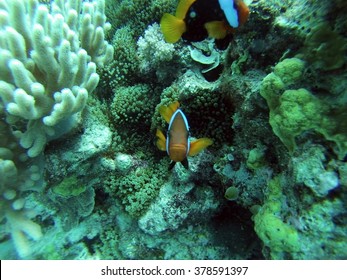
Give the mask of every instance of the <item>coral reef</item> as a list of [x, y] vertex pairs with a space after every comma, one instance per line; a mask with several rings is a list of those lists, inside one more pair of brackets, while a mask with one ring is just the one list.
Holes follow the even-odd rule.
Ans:
[[144, 214], [150, 205], [153, 199], [157, 197], [160, 188], [165, 181], [165, 174], [161, 168], [157, 170], [153, 169], [154, 164], [148, 161], [143, 161], [134, 159], [137, 163], [138, 167], [134, 168], [134, 163], [131, 169], [121, 176], [116, 175], [109, 178], [108, 186], [105, 191], [113, 197], [114, 196], [121, 201], [124, 206], [126, 212], [135, 217], [138, 217]]
[[[0, 1], [1, 15], [1, 35], [3, 39], [0, 45], [0, 62], [1, 76], [0, 87], [2, 126], [2, 132], [6, 131], [9, 137], [3, 141], [1, 159], [2, 169], [13, 172], [5, 172], [1, 178], [1, 207], [5, 213], [0, 219], [6, 218], [9, 225], [10, 231], [20, 257], [26, 257], [29, 253], [25, 234], [35, 239], [40, 236], [37, 224], [29, 220], [23, 203], [15, 203], [18, 199], [22, 199], [22, 192], [26, 190], [40, 190], [42, 185], [41, 173], [44, 167], [34, 163], [40, 163], [43, 151], [49, 140], [56, 139], [68, 132], [78, 124], [79, 114], [85, 106], [89, 95], [96, 87], [99, 81], [99, 77], [96, 72], [96, 66], [102, 67], [113, 56], [113, 48], [104, 39], [104, 34], [109, 28], [104, 13], [104, 1], [93, 2], [71, 1], [53, 1], [49, 7], [40, 4], [36, 1], [4, 1]], [[16, 185], [9, 184], [6, 173], [16, 177]], [[30, 186], [25, 186], [26, 177], [31, 178], [32, 182]], [[30, 168], [21, 173], [24, 163]], [[6, 195], [7, 191], [11, 191], [12, 195]]]
[[270, 250], [270, 256], [274, 259], [283, 259], [286, 253], [294, 253], [300, 250], [299, 238], [297, 230], [289, 224], [283, 221], [283, 217], [281, 201], [284, 199], [282, 192], [282, 183], [279, 177], [275, 177], [269, 182], [267, 190], [268, 191], [267, 196], [262, 206], [254, 216], [255, 230], [259, 237]]
[[275, 66], [274, 71], [265, 77], [261, 85], [260, 93], [267, 101], [270, 111], [270, 123], [275, 133], [291, 152], [296, 148], [295, 137], [308, 130], [314, 130], [321, 134], [328, 140], [336, 142], [336, 152], [341, 159], [346, 155], [347, 149], [347, 142], [346, 135], [347, 127], [341, 122], [345, 117], [345, 112], [338, 110], [332, 114], [331, 112], [336, 104], [327, 105], [325, 101], [318, 98], [307, 90], [303, 88], [297, 89], [287, 89], [292, 85], [299, 82], [302, 78], [304, 67], [304, 62], [296, 58], [292, 58], [283, 60]]
[[[229, 47], [220, 51], [211, 37], [198, 43], [180, 39], [175, 45], [165, 42], [159, 23], [163, 13], [174, 13], [177, 1], [161, 0], [50, 1], [43, 5], [34, 0], [18, 1], [0, 0], [0, 35], [6, 39], [0, 42], [0, 254], [2, 259], [251, 259], [347, 259], [347, 131], [346, 16], [347, 6], [344, 1], [272, 0], [244, 1], [250, 8], [249, 20], [233, 33]], [[167, 127], [159, 112], [160, 106], [169, 104], [178, 101], [189, 122], [191, 139], [205, 137], [213, 139], [213, 144], [195, 157], [188, 158], [189, 170], [178, 164], [169, 172], [170, 158], [155, 147], [155, 130]]]

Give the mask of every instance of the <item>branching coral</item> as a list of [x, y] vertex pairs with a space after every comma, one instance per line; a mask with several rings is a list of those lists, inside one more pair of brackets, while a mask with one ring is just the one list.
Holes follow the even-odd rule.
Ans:
[[[166, 85], [170, 84], [181, 72], [182, 67], [185, 63], [184, 58], [183, 51], [179, 51], [181, 46], [172, 44], [165, 42], [164, 37], [160, 29], [159, 24], [155, 23], [148, 26], [144, 33], [137, 41], [137, 55], [139, 62], [139, 66], [142, 76], [142, 80], [146, 80], [152, 83], [155, 79], [161, 84]], [[187, 48], [183, 50], [187, 50]]]
[[104, 14], [104, 1], [83, 2], [83, 0], [55, 1], [48, 5], [40, 5], [37, 0], [0, 0], [0, 35], [2, 39], [0, 43], [0, 115], [3, 120], [0, 124], [1, 137], [0, 150], [1, 175], [0, 180], [0, 196], [1, 220], [9, 225], [8, 229], [20, 257], [27, 257], [30, 252], [27, 237], [34, 239], [41, 237], [40, 227], [30, 219], [34, 215], [26, 208], [23, 191], [41, 190], [43, 166], [41, 156], [47, 142], [58, 137], [67, 132], [76, 124], [77, 116], [84, 108], [89, 94], [95, 89], [100, 79], [96, 71], [97, 66], [102, 67], [113, 55], [113, 49], [104, 39], [105, 33], [110, 27]]
[[[99, 78], [96, 72], [96, 64], [101, 66], [112, 57], [113, 49], [104, 39], [104, 32], [109, 29], [109, 25], [105, 22], [104, 7], [104, 1], [94, 2], [70, 1], [65, 4], [63, 1], [56, 1], [52, 3], [51, 12], [45, 5], [38, 5], [37, 1], [25, 2], [17, 1], [4, 1], [0, 2], [1, 12], [1, 37], [5, 39], [1, 41], [0, 50], [1, 58], [0, 62], [1, 76], [0, 86], [1, 90], [0, 95], [7, 123], [16, 127], [13, 132], [20, 140], [21, 147], [28, 149], [28, 156], [34, 157], [40, 154], [49, 139], [56, 138], [71, 127], [70, 119], [84, 108], [89, 93], [93, 91], [98, 84]], [[63, 130], [58, 125], [63, 121], [67, 121]]]

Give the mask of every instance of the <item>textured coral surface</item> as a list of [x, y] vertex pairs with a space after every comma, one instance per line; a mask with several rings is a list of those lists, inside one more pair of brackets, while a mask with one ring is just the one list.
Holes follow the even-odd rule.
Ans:
[[[248, 21], [235, 31], [227, 48], [221, 51], [212, 38], [198, 42], [191, 42], [181, 39], [175, 44], [165, 42], [159, 23], [164, 12], [174, 14], [178, 1], [164, 0], [47, 1], [25, 0], [0, 0], [0, 38], [0, 67], [0, 259], [347, 259], [347, 86], [346, 61], [347, 39], [346, 1], [286, 0], [246, 0], [250, 13]], [[167, 124], [160, 114], [159, 107], [178, 101], [189, 122], [191, 139], [206, 137], [213, 139], [213, 144], [194, 157], [188, 157], [189, 169], [178, 163], [169, 171], [170, 157], [156, 147], [156, 130], [161, 129], [166, 134]]]

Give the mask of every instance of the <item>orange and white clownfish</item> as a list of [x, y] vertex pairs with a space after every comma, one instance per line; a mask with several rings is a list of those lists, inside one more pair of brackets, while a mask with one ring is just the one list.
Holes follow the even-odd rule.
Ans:
[[157, 138], [157, 147], [162, 151], [166, 151], [172, 161], [169, 166], [169, 170], [171, 170], [177, 162], [181, 162], [184, 167], [188, 170], [188, 163], [187, 156], [193, 156], [197, 154], [205, 148], [213, 144], [212, 140], [208, 138], [202, 138], [190, 141], [188, 120], [183, 112], [179, 107], [179, 102], [177, 101], [167, 106], [161, 106], [159, 109], [160, 114], [166, 121], [169, 125], [166, 138], [161, 130], [157, 129], [156, 134]]
[[176, 11], [175, 16], [167, 13], [164, 14], [160, 23], [161, 29], [165, 39], [169, 43], [176, 43], [181, 37], [189, 41], [201, 41], [208, 37], [216, 38], [216, 44], [220, 39], [221, 43], [225, 38], [229, 44], [234, 29], [238, 27], [246, 22], [249, 14], [249, 9], [242, 0], [180, 0]]

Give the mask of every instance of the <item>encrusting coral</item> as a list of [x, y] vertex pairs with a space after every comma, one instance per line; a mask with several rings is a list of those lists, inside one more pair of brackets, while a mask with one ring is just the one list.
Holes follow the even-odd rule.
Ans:
[[347, 151], [347, 139], [346, 137], [347, 127], [344, 121], [346, 113], [343, 108], [334, 110], [335, 104], [328, 104], [322, 99], [315, 95], [305, 88], [291, 89], [290, 87], [300, 82], [303, 78], [305, 67], [305, 62], [297, 58], [290, 58], [279, 62], [274, 68], [274, 72], [266, 76], [261, 83], [260, 93], [267, 101], [270, 111], [270, 116], [269, 120], [274, 132], [281, 140], [291, 153], [296, 149], [295, 137], [311, 129], [320, 133], [328, 140], [335, 142], [336, 146], [335, 149], [336, 153], [340, 158], [344, 157]]
[[283, 220], [282, 205], [282, 201], [284, 197], [282, 193], [282, 183], [280, 177], [275, 177], [268, 183], [268, 193], [265, 202], [259, 211], [254, 216], [255, 230], [262, 241], [264, 242], [265, 246], [269, 247], [271, 257], [275, 259], [282, 259], [284, 254], [290, 252], [290, 253], [299, 251], [300, 249], [299, 237], [295, 228]]

